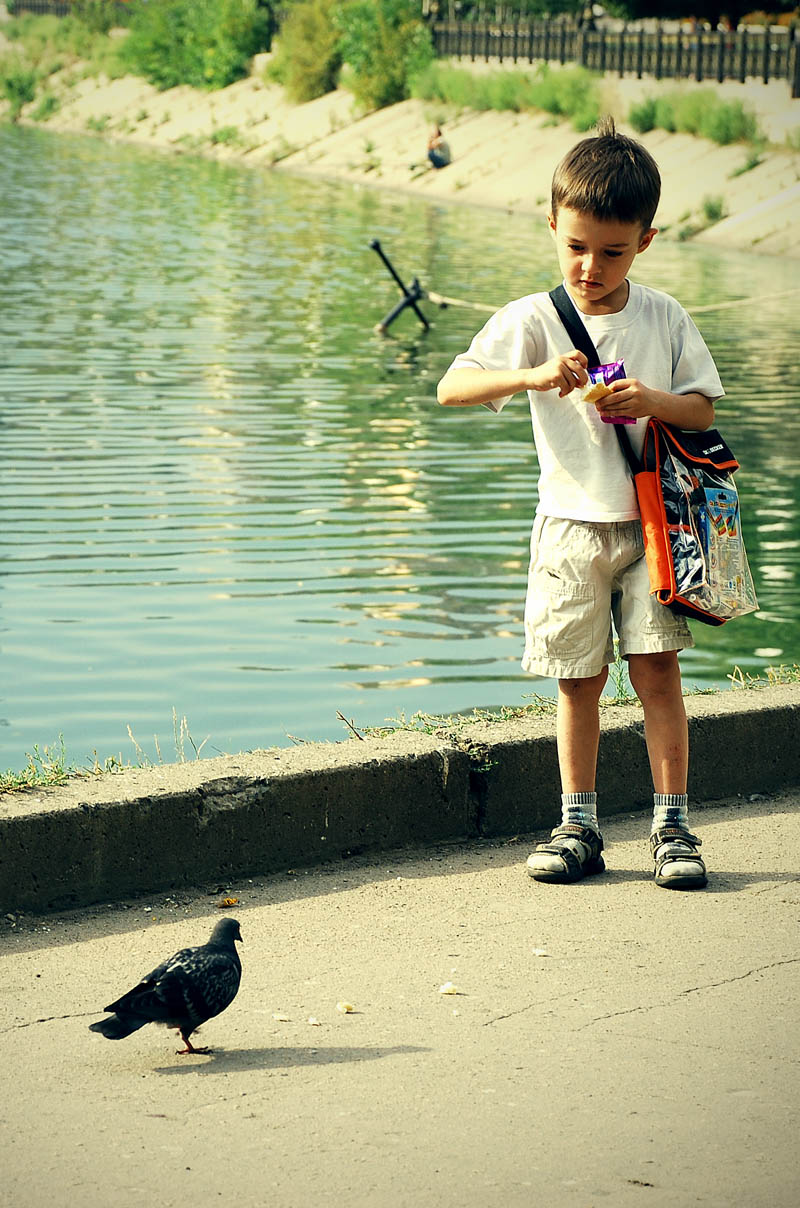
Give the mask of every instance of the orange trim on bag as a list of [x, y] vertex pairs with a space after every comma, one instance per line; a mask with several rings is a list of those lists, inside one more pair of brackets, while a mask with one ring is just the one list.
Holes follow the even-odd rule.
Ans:
[[641, 516], [644, 539], [646, 563], [648, 568], [651, 593], [665, 592], [670, 599], [661, 599], [661, 603], [669, 603], [674, 597], [677, 586], [666, 531], [666, 515], [657, 472], [642, 471], [634, 478]]

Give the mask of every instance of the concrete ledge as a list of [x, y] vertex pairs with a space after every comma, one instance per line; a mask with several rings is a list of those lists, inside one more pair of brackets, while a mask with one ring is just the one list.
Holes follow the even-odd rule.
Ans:
[[[529, 832], [554, 825], [558, 817], [559, 788], [554, 717], [532, 717], [510, 722], [470, 724], [442, 739], [403, 731], [384, 738], [315, 744], [76, 779], [64, 787], [0, 795], [0, 911], [66, 908], [146, 892], [254, 875], [407, 844]], [[687, 698], [692, 754], [690, 797], [694, 803], [800, 785], [800, 684]], [[603, 712], [598, 782], [601, 813], [651, 809], [652, 800], [641, 709], [632, 705]]]

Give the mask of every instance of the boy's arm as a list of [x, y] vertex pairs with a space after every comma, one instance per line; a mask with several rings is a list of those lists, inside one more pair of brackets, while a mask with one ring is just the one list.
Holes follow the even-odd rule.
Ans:
[[484, 404], [500, 398], [506, 398], [521, 391], [558, 389], [560, 397], [564, 397], [576, 387], [585, 385], [588, 380], [587, 359], [578, 349], [558, 356], [536, 367], [510, 370], [490, 370], [468, 367], [451, 368], [440, 381], [437, 390], [438, 403], [447, 406], [470, 406]]
[[699, 392], [675, 394], [646, 387], [636, 379], [626, 379], [610, 384], [611, 393], [596, 404], [599, 413], [611, 416], [622, 415], [640, 418], [652, 416], [685, 430], [704, 431], [712, 426], [715, 414], [713, 401]]

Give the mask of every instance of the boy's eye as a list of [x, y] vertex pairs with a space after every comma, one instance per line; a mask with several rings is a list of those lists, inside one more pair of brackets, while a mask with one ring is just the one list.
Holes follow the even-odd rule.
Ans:
[[606, 255], [610, 258], [614, 258], [618, 257], [622, 254], [620, 251], [612, 250], [607, 250]]

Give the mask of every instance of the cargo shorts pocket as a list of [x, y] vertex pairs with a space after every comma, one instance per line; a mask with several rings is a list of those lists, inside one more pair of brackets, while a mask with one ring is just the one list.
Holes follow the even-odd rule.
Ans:
[[525, 613], [526, 642], [531, 650], [537, 650], [556, 658], [582, 658], [590, 653], [593, 642], [595, 591], [593, 584], [565, 581], [542, 568], [530, 574]]

